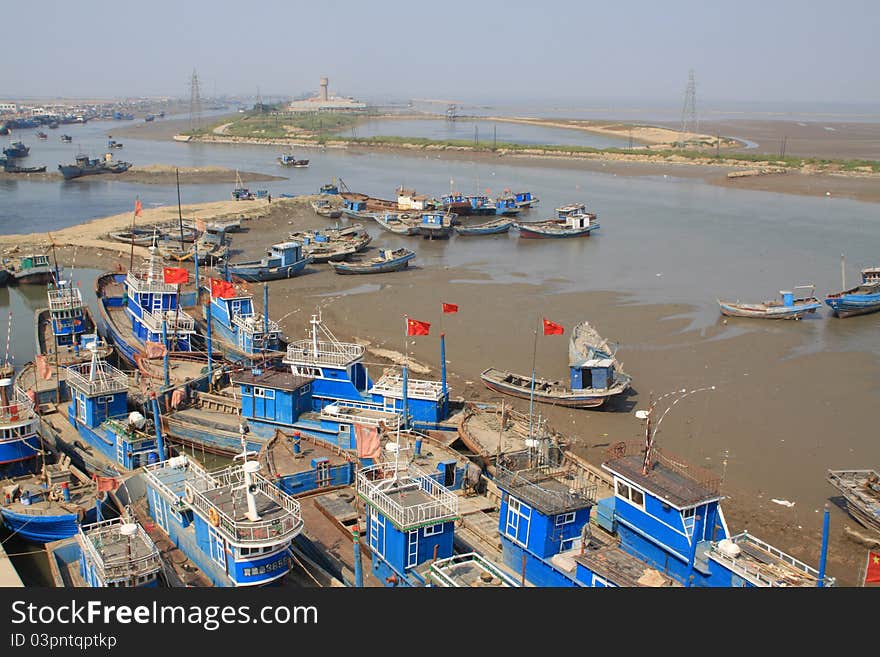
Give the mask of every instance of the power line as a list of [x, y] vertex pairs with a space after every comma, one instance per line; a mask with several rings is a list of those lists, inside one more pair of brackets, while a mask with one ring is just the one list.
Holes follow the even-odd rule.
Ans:
[[688, 133], [698, 133], [699, 129], [696, 106], [696, 85], [695, 81], [694, 70], [690, 69], [688, 83], [686, 87], [681, 119], [681, 140], [682, 146], [686, 142]]
[[202, 106], [200, 94], [200, 86], [198, 74], [194, 68], [192, 75], [190, 85], [190, 115], [189, 120], [191, 132], [196, 131], [201, 129], [201, 122]]

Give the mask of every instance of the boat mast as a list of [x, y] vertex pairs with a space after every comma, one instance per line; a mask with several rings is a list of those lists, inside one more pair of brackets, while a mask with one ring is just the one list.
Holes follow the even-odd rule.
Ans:
[[184, 251], [184, 237], [182, 221], [181, 200], [180, 194], [179, 177], [179, 169], [175, 168], [176, 176], [177, 191], [178, 207], [179, 220], [180, 242], [180, 246], [182, 255]]
[[537, 328], [537, 315], [536, 317], [536, 325], [534, 331], [532, 374], [530, 390], [529, 424], [528, 445], [529, 443], [529, 459], [531, 462], [532, 449], [534, 440], [533, 435], [533, 419], [534, 401], [536, 374], [536, 356], [538, 329]]
[[841, 254], [841, 270], [842, 282], [842, 286], [841, 290], [844, 291], [846, 290], [845, 275], [845, 254]]

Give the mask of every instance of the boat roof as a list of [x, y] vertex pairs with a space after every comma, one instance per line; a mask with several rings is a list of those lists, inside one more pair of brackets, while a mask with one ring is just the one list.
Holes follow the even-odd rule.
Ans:
[[670, 577], [651, 567], [644, 561], [628, 553], [621, 548], [617, 539], [600, 531], [596, 531], [591, 534], [589, 542], [585, 545], [582, 553], [574, 557], [575, 561], [584, 566], [600, 577], [620, 587], [672, 587], [681, 585]]
[[597, 486], [589, 480], [586, 472], [573, 462], [564, 462], [560, 465], [534, 465], [540, 457], [536, 452], [527, 450], [517, 453], [504, 454], [497, 462], [495, 480], [498, 486], [537, 509], [546, 516], [592, 507], [596, 501]]
[[652, 447], [652, 462], [647, 474], [643, 474], [644, 455], [637, 453], [614, 458], [602, 464], [604, 469], [641, 487], [651, 494], [679, 509], [686, 508], [712, 500], [720, 499], [720, 479], [713, 474], [683, 463], [677, 459], [673, 461], [662, 456], [658, 447]]
[[231, 379], [234, 384], [244, 384], [290, 391], [296, 390], [312, 382], [312, 378], [295, 375], [289, 372], [284, 371], [270, 370], [256, 373], [246, 370], [232, 375]]

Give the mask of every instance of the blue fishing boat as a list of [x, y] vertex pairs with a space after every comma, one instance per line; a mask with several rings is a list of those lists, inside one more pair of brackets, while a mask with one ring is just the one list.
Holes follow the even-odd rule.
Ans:
[[9, 158], [23, 158], [29, 156], [29, 147], [19, 140], [10, 144], [10, 146], [3, 149], [3, 153]]
[[492, 215], [496, 214], [496, 204], [486, 195], [468, 195], [463, 198], [470, 204], [470, 210], [469, 214], [476, 215]]
[[329, 261], [329, 264], [337, 274], [364, 274], [385, 273], [399, 271], [408, 267], [410, 261], [416, 257], [415, 252], [404, 248], [394, 250], [381, 249], [379, 255], [371, 258], [353, 259], [349, 261]]
[[65, 165], [59, 164], [58, 168], [65, 180], [69, 180], [90, 175], [123, 173], [131, 167], [131, 163], [123, 161], [114, 162], [108, 152], [103, 159], [97, 158], [93, 159], [84, 154], [78, 154], [75, 159], [75, 163]]
[[291, 241], [274, 244], [267, 250], [267, 256], [260, 260], [228, 264], [228, 273], [247, 281], [266, 281], [293, 277], [300, 273], [312, 260], [308, 257], [303, 257], [301, 243]]
[[447, 212], [452, 212], [460, 216], [465, 216], [473, 214], [473, 208], [468, 198], [458, 192], [453, 192], [441, 196], [439, 208]]
[[292, 563], [289, 551], [293, 540], [302, 532], [304, 524], [299, 502], [273, 485], [261, 472], [258, 460], [248, 460], [248, 452], [242, 452], [243, 462], [218, 471], [208, 472], [187, 456], [179, 456], [145, 467], [144, 474], [150, 515], [161, 532], [198, 566], [214, 585], [223, 587], [256, 586], [276, 583], [290, 571]]
[[309, 165], [309, 159], [297, 159], [291, 154], [282, 154], [277, 159], [279, 164], [283, 166], [297, 168], [307, 168]]
[[47, 284], [54, 279], [54, 270], [46, 254], [29, 254], [20, 257], [12, 258], [3, 258], [3, 269], [9, 273], [6, 283], [25, 284]]
[[539, 222], [520, 222], [516, 224], [521, 238], [557, 238], [588, 237], [594, 229], [598, 229], [600, 225], [595, 214], [587, 212], [584, 204], [570, 204], [556, 209], [557, 215], [555, 219]]
[[335, 182], [322, 185], [319, 189], [319, 194], [324, 195], [338, 195], [339, 191], [338, 187]]
[[109, 138], [108, 143], [108, 148], [113, 149], [118, 149], [123, 148], [123, 143]]
[[486, 387], [500, 393], [537, 402], [573, 408], [598, 408], [613, 398], [624, 394], [630, 387], [632, 378], [622, 370], [622, 364], [617, 361], [614, 349], [586, 321], [573, 328], [569, 349], [569, 383], [513, 373], [509, 371], [492, 368], [485, 369], [480, 376]]
[[418, 223], [406, 214], [393, 212], [375, 213], [374, 218], [379, 225], [384, 229], [389, 232], [400, 235], [411, 236], [419, 234], [420, 230]]
[[64, 143], [72, 143], [72, 138], [70, 135], [65, 134], [61, 135], [60, 140]]
[[373, 218], [379, 214], [383, 214], [389, 212], [396, 212], [400, 210], [399, 204], [394, 201], [372, 197], [366, 194], [351, 192], [340, 179], [340, 184], [345, 191], [340, 193], [343, 200], [342, 212], [347, 216], [358, 219], [368, 219]]
[[467, 236], [474, 236], [489, 235], [507, 233], [516, 222], [508, 219], [498, 219], [480, 224], [464, 225], [458, 224], [452, 228], [458, 235]]
[[529, 191], [518, 192], [513, 195], [517, 206], [523, 209], [528, 209], [535, 206], [539, 203], [539, 199]]
[[517, 203], [515, 197], [512, 195], [506, 195], [498, 198], [494, 201], [495, 209], [495, 214], [501, 216], [515, 216], [521, 211], [521, 207]]
[[[718, 300], [722, 315], [726, 316], [771, 319], [792, 319], [797, 320], [809, 313], [815, 313], [817, 309], [821, 308], [821, 301], [813, 296], [814, 286], [809, 285], [795, 287], [791, 290], [784, 290], [780, 291], [781, 300], [770, 300], [759, 303], [746, 303]], [[794, 290], [806, 289], [810, 291], [807, 297], [795, 297]]]
[[155, 116], [151, 114], [149, 114], [144, 117], [145, 122], [152, 122], [155, 120]]
[[100, 519], [105, 496], [98, 493], [97, 484], [75, 467], [64, 461], [53, 464], [46, 464], [39, 473], [0, 480], [3, 491], [3, 499], [0, 505], [0, 514], [7, 529], [30, 541], [44, 543], [74, 537], [83, 523], [90, 523]]
[[275, 359], [280, 360], [286, 352], [286, 343], [283, 339], [280, 325], [268, 317], [268, 288], [264, 286], [264, 313], [258, 314], [255, 309], [253, 295], [246, 293], [238, 293], [234, 296], [225, 297], [215, 296], [206, 287], [210, 300], [209, 305], [203, 306], [205, 322], [211, 321], [212, 337], [215, 345], [219, 343], [225, 359], [232, 362], [240, 362], [250, 365], [258, 361], [263, 362]]
[[832, 310], [835, 317], [843, 318], [880, 311], [880, 267], [862, 269], [862, 282], [859, 286], [840, 292], [828, 295], [824, 301]]
[[334, 205], [327, 199], [318, 199], [310, 202], [311, 206], [317, 215], [329, 218], [338, 218], [342, 216], [342, 210]]
[[39, 418], [34, 411], [33, 402], [21, 387], [13, 384], [12, 367], [7, 365], [0, 372], [0, 422], [0, 475], [10, 476], [34, 471], [37, 466], [37, 458], [41, 453], [41, 445], [38, 433]]
[[46, 546], [50, 569], [56, 587], [131, 588], [146, 588], [157, 587], [162, 579], [163, 563], [157, 547], [144, 528], [134, 517], [120, 516], [112, 519], [81, 525], [75, 537], [51, 543]]

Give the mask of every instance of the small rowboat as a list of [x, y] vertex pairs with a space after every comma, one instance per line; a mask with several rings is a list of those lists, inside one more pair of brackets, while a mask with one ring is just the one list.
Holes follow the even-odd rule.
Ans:
[[453, 228], [458, 235], [467, 236], [474, 236], [498, 234], [507, 233], [515, 222], [508, 219], [499, 219], [492, 221], [468, 226], [460, 225], [455, 225]]
[[795, 286], [794, 290], [803, 289], [810, 289], [809, 295], [801, 298], [795, 298], [793, 291], [784, 290], [780, 292], [781, 300], [770, 300], [759, 303], [744, 303], [718, 300], [721, 313], [726, 316], [771, 319], [799, 319], [808, 313], [815, 313], [817, 309], [821, 307], [821, 301], [813, 296], [814, 286], [810, 285]]
[[330, 261], [329, 264], [337, 274], [368, 274], [394, 272], [407, 268], [409, 263], [416, 255], [413, 251], [403, 248], [392, 250], [383, 249], [377, 257], [349, 262]]

